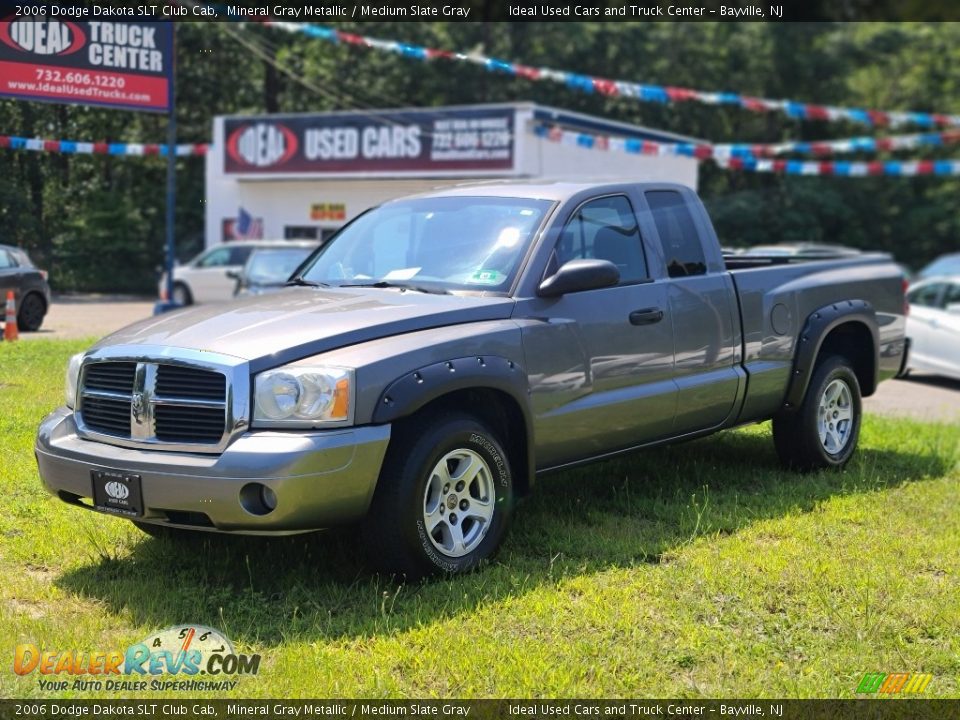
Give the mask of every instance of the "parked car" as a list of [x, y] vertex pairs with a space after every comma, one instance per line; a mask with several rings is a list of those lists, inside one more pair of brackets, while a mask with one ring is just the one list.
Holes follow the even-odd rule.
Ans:
[[[218, 245], [203, 251], [186, 264], [174, 266], [172, 301], [179, 305], [188, 305], [227, 301], [233, 299], [236, 286], [235, 279], [227, 276], [226, 271], [240, 272], [255, 248], [285, 246], [292, 241], [280, 240], [240, 240]], [[166, 289], [166, 273], [163, 273], [158, 286], [159, 296], [165, 299]]]
[[51, 302], [51, 295], [47, 272], [36, 267], [25, 251], [17, 247], [6, 245], [0, 245], [0, 308], [6, 298], [8, 291], [13, 290], [17, 309], [17, 326], [20, 331], [36, 331], [40, 329]]
[[183, 309], [121, 330], [70, 360], [66, 403], [41, 422], [35, 446], [42, 482], [57, 497], [81, 507], [127, 517], [148, 533], [213, 532], [285, 535], [361, 521], [363, 538], [375, 563], [407, 577], [472, 570], [500, 546], [517, 499], [549, 471], [773, 417], [774, 445], [784, 465], [802, 470], [843, 467], [855, 450], [861, 423], [861, 399], [900, 370], [904, 346], [904, 294], [901, 273], [886, 254], [869, 254], [758, 267], [756, 259], [723, 258], [707, 213], [693, 190], [672, 183], [465, 186], [392, 201], [361, 215], [307, 260], [285, 290], [213, 308]]
[[921, 269], [917, 275], [920, 279], [937, 276], [960, 275], [960, 253], [951, 253], [942, 255]]
[[908, 369], [931, 373], [960, 380], [960, 273], [954, 275], [930, 278], [918, 282], [911, 286], [907, 295], [911, 307], [907, 320], [906, 333], [910, 343], [907, 361]]
[[283, 246], [263, 247], [255, 249], [240, 272], [228, 270], [227, 275], [236, 281], [235, 296], [257, 295], [282, 289], [293, 273], [318, 245], [318, 241], [286, 241]]

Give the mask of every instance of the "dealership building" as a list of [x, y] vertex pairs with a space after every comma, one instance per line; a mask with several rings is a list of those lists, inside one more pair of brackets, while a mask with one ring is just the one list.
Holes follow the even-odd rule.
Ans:
[[450, 185], [503, 179], [526, 180], [574, 180], [673, 181], [696, 188], [699, 162], [692, 157], [667, 157], [596, 150], [571, 142], [556, 142], [548, 137], [550, 129], [668, 143], [697, 141], [691, 138], [530, 103], [513, 103], [427, 108], [250, 116], [219, 116], [214, 121], [214, 141], [208, 152], [206, 168], [206, 246], [241, 237], [327, 239], [334, 231], [366, 209], [390, 199]]

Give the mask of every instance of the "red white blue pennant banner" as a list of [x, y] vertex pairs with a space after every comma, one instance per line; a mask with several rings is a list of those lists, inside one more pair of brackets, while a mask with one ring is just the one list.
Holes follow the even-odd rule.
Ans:
[[[67, 140], [50, 140], [3, 135], [0, 135], [0, 148], [73, 154], [97, 154], [127, 156], [167, 156], [167, 146], [163, 144], [151, 144], [91, 142], [82, 142]], [[208, 144], [180, 144], [175, 146], [175, 155], [179, 157], [206, 155], [208, 148]]]
[[549, 141], [589, 149], [652, 156], [686, 156], [702, 161], [715, 160], [719, 166], [727, 169], [757, 172], [769, 172], [794, 175], [844, 176], [855, 177], [880, 176], [917, 176], [921, 175], [960, 176], [960, 161], [942, 160], [855, 162], [841, 161], [806, 161], [759, 158], [753, 155], [736, 156], [724, 150], [724, 146], [685, 143], [667, 144], [637, 139], [575, 132], [552, 126], [538, 125], [533, 128], [534, 134]]
[[629, 98], [641, 102], [661, 103], [680, 102], [695, 102], [717, 106], [732, 106], [756, 112], [778, 112], [799, 120], [846, 121], [871, 126], [899, 127], [912, 125], [925, 128], [960, 127], [960, 115], [909, 111], [885, 111], [820, 105], [788, 100], [779, 100], [753, 97], [731, 92], [710, 92], [681, 87], [653, 85], [604, 78], [548, 68], [532, 67], [475, 53], [462, 53], [354, 34], [319, 25], [257, 18], [262, 24], [292, 33], [300, 33], [316, 39], [373, 49], [423, 61], [442, 59], [482, 66], [488, 70], [534, 81], [546, 81], [563, 84], [576, 91]]
[[960, 129], [936, 133], [891, 136], [878, 138], [868, 137], [849, 138], [827, 141], [795, 141], [771, 144], [713, 144], [713, 157], [767, 158], [790, 154], [797, 154], [824, 157], [838, 154], [886, 152], [927, 147], [940, 147], [952, 144], [960, 143]]

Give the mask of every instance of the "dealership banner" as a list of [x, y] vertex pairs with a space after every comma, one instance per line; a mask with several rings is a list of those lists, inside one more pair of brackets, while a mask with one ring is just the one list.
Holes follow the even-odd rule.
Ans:
[[513, 108], [465, 108], [461, 109], [398, 111], [312, 115], [277, 115], [254, 117], [232, 117], [225, 120], [224, 172], [235, 175], [404, 175], [439, 175], [469, 171], [513, 171], [515, 161], [515, 117]]
[[142, 22], [80, 21], [36, 17], [11, 19], [0, 20], [0, 95], [20, 99], [102, 106], [145, 111], [168, 112], [170, 108], [174, 57], [172, 22]]

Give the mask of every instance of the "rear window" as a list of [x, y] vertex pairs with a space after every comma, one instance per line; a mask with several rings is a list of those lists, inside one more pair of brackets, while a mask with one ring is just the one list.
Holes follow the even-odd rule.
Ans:
[[663, 249], [668, 271], [669, 277], [684, 277], [706, 274], [706, 265], [702, 245], [692, 217], [679, 192], [673, 191], [648, 191], [645, 195], [654, 219]]
[[10, 251], [15, 264], [25, 267], [34, 267], [33, 262], [25, 251], [16, 247]]

